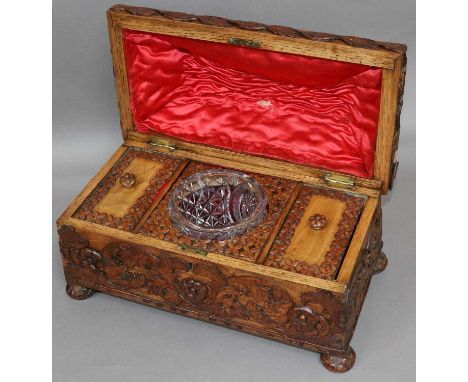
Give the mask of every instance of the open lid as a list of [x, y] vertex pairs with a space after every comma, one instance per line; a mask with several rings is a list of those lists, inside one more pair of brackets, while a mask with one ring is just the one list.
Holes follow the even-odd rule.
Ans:
[[314, 171], [322, 177], [344, 174], [356, 179], [357, 184], [387, 192], [395, 175], [397, 162], [392, 164], [397, 147], [406, 62], [406, 45], [379, 42], [355, 37], [345, 37], [248, 22], [235, 21], [209, 16], [200, 16], [119, 5], [109, 8], [108, 17], [115, 78], [124, 139], [148, 142], [155, 136], [169, 137], [177, 141], [208, 146], [240, 153], [292, 163]]

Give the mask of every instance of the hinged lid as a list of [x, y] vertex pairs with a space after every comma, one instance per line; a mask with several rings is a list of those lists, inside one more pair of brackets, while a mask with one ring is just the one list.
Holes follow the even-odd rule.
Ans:
[[170, 151], [172, 151], [176, 150], [176, 143], [167, 139], [160, 138], [156, 137], [151, 137], [149, 143], [151, 146], [158, 147], [166, 149]]
[[324, 180], [327, 185], [329, 185], [340, 188], [344, 188], [349, 189], [351, 190], [355, 188], [355, 177], [350, 176], [341, 174], [333, 173], [326, 173], [324, 177]]
[[[207, 145], [206, 155], [222, 155], [223, 150], [245, 153], [249, 156], [269, 158], [261, 161], [264, 166], [274, 165], [315, 174], [330, 185], [352, 188], [356, 185], [379, 189], [386, 194], [398, 168], [393, 163], [399, 135], [399, 119], [402, 103], [406, 61], [406, 45], [387, 43], [349, 36], [340, 36], [232, 20], [209, 16], [200, 16], [121, 5], [116, 5], [108, 10], [109, 29], [123, 138], [144, 142], [170, 150], [196, 148]], [[218, 120], [228, 121], [216, 135], [213, 130], [191, 131], [191, 122], [177, 120], [184, 112], [193, 117], [194, 109], [184, 109], [188, 94], [198, 97], [207, 88], [207, 83], [199, 80], [217, 74], [216, 81], [208, 84], [213, 87], [212, 96], [217, 96], [224, 82], [235, 90], [242, 85], [268, 79], [265, 96], [259, 96], [237, 112], [218, 116]], [[165, 115], [148, 118], [148, 110], [160, 110], [172, 88], [167, 87], [191, 75], [198, 81], [185, 84], [185, 98], [179, 98], [177, 108], [164, 111]], [[278, 130], [271, 129], [266, 120], [280, 126], [287, 113], [288, 123], [284, 130], [293, 129], [294, 141], [285, 133], [282, 142], [291, 145], [282, 151], [269, 144], [278, 139]], [[320, 135], [319, 139], [312, 137], [303, 148], [296, 142], [306, 135], [307, 121], [316, 117], [313, 112], [322, 119], [313, 126]], [[141, 44], [139, 52], [159, 46], [160, 57], [148, 56], [151, 65], [130, 51], [136, 44]], [[199, 58], [198, 63], [189, 56], [184, 56], [184, 63], [174, 62], [169, 66], [162, 66], [174, 53], [187, 55], [187, 52]], [[238, 119], [243, 117], [257, 127], [251, 131], [235, 130]], [[278, 92], [292, 104], [277, 106], [274, 92]], [[242, 102], [243, 93], [233, 91], [228, 101]], [[210, 127], [209, 113], [197, 116], [206, 128]], [[308, 115], [293, 113], [307, 103]], [[334, 126], [337, 116], [350, 125]], [[144, 108], [139, 108], [137, 97], [145, 98]], [[309, 160], [307, 155], [318, 147], [320, 151]], [[148, 82], [148, 75], [159, 76], [154, 83]], [[334, 98], [338, 93], [341, 98], [338, 107]], [[241, 73], [244, 77], [234, 78], [231, 73]], [[260, 89], [247, 89], [246, 95]], [[260, 115], [263, 119], [259, 123], [255, 115]], [[248, 75], [241, 71], [249, 66]], [[223, 102], [212, 98], [208, 102]], [[314, 109], [317, 98], [319, 105]], [[357, 99], [357, 106], [352, 104]]]

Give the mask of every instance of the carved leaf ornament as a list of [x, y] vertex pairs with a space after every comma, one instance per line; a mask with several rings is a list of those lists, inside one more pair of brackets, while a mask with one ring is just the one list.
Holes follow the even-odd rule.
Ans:
[[218, 265], [202, 262], [193, 263], [172, 256], [162, 251], [156, 256], [140, 246], [124, 243], [110, 244], [100, 251], [90, 248], [88, 240], [69, 226], [63, 226], [59, 228], [61, 252], [64, 258], [65, 270], [78, 280], [125, 290], [171, 304], [209, 314], [223, 319], [248, 321], [257, 326], [261, 326], [281, 333], [289, 337], [303, 340], [310, 338], [331, 338], [338, 343], [343, 342], [340, 333], [343, 328], [335, 325], [341, 313], [339, 300], [331, 293], [326, 291], [308, 292], [302, 294], [300, 301], [296, 304], [286, 289], [273, 283], [249, 275], [227, 276]]

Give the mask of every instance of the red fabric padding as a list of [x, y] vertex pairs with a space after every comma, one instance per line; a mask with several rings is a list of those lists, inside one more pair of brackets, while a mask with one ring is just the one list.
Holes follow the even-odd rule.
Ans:
[[252, 154], [339, 171], [367, 178], [372, 178], [376, 136], [380, 105], [381, 69], [367, 66], [190, 39], [178, 37], [124, 30], [124, 47], [132, 110], [136, 130], [145, 133], [157, 132], [185, 140]]

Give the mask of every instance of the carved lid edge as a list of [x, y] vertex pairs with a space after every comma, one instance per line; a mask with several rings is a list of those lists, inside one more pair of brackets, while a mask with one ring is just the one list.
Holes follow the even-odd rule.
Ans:
[[284, 37], [301, 38], [315, 41], [335, 43], [341, 43], [353, 47], [368, 49], [378, 49], [405, 54], [407, 50], [407, 46], [405, 44], [377, 41], [365, 38], [353, 36], [342, 36], [333, 34], [302, 30], [284, 26], [274, 25], [270, 25], [254, 22], [234, 20], [213, 16], [202, 16], [178, 12], [160, 10], [149, 8], [132, 6], [121, 4], [116, 4], [109, 9], [109, 12], [113, 12], [148, 17], [154, 16], [163, 17], [171, 20], [178, 21], [195, 23], [226, 28], [234, 28], [251, 31], [265, 32]]

